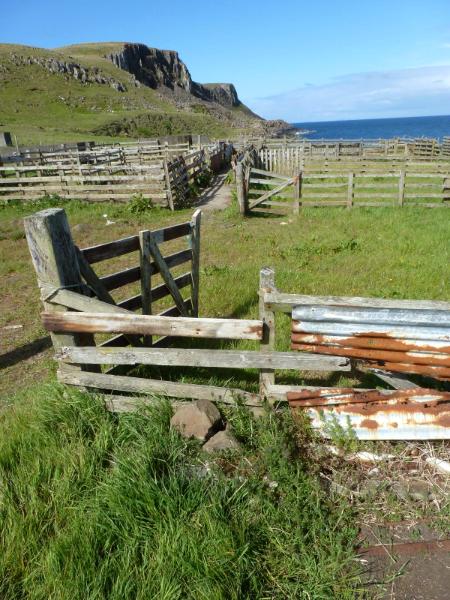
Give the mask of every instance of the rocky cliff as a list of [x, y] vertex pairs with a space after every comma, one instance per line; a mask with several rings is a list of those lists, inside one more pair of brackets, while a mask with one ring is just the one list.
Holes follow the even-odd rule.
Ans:
[[106, 55], [107, 59], [111, 60], [115, 65], [133, 75], [137, 81], [144, 85], [154, 89], [165, 87], [175, 91], [180, 89], [204, 101], [217, 103], [228, 108], [240, 106], [241, 104], [234, 85], [230, 83], [204, 84], [194, 82], [186, 65], [180, 58], [178, 52], [169, 50], [162, 50], [155, 48], [151, 48], [143, 44], [133, 43], [125, 43], [121, 49]]

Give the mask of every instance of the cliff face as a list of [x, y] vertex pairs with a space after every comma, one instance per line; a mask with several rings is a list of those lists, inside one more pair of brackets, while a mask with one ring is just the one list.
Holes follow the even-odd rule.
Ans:
[[132, 74], [142, 84], [155, 89], [161, 86], [165, 86], [172, 89], [179, 87], [190, 93], [192, 88], [192, 80], [189, 71], [184, 63], [180, 59], [177, 52], [173, 51], [160, 50], [155, 48], [150, 48], [143, 44], [124, 44], [122, 50], [111, 54], [106, 57], [110, 60], [118, 67]]
[[193, 81], [187, 67], [181, 59], [176, 51], [162, 50], [148, 47], [144, 44], [126, 43], [121, 50], [107, 55], [106, 58], [110, 60], [118, 67], [132, 74], [138, 82], [154, 89], [164, 86], [173, 90], [180, 88], [196, 97], [205, 101], [215, 102], [228, 108], [235, 107], [241, 104], [234, 85], [229, 83], [220, 84], [201, 84]]

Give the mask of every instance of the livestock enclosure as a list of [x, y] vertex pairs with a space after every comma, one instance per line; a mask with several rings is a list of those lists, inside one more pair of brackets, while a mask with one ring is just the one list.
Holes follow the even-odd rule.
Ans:
[[245, 214], [251, 210], [264, 211], [274, 209], [298, 212], [299, 207], [344, 206], [349, 207], [397, 207], [420, 206], [429, 208], [450, 206], [450, 162], [439, 160], [418, 161], [405, 158], [385, 159], [349, 157], [345, 158], [305, 157], [300, 147], [258, 148], [251, 146], [240, 152], [236, 169], [237, 196], [241, 214]]
[[[260, 272], [259, 319], [203, 318], [198, 316], [200, 245], [200, 212], [196, 212], [190, 221], [80, 250], [73, 243], [64, 210], [50, 209], [26, 218], [25, 228], [45, 310], [42, 317], [45, 328], [50, 331], [59, 365], [58, 378], [63, 383], [107, 392], [106, 405], [112, 410], [131, 410], [145, 400], [128, 394], [157, 394], [179, 399], [203, 399], [259, 407], [265, 402], [277, 405], [288, 401], [294, 410], [300, 408], [312, 415], [314, 426], [321, 427], [330, 419], [338, 419], [353, 426], [360, 439], [449, 439], [450, 394], [434, 388], [433, 381], [449, 379], [450, 302], [386, 300], [367, 298], [308, 296], [281, 293], [276, 289], [273, 270], [264, 268]], [[351, 372], [368, 369], [395, 390], [304, 386], [301, 372]], [[291, 352], [276, 351], [275, 313], [289, 314], [294, 321]], [[138, 253], [138, 266], [98, 277], [91, 265], [120, 257], [131, 252]], [[255, 370], [251, 389], [230, 387], [225, 374], [229, 370]], [[139, 285], [139, 293], [120, 301], [109, 293], [131, 283]], [[423, 387], [405, 378], [409, 373], [432, 378]], [[167, 255], [163, 245], [171, 240], [179, 243], [177, 251]], [[173, 306], [158, 311], [156, 302], [164, 298], [173, 300]], [[297, 372], [298, 384], [283, 382], [286, 372]], [[191, 266], [187, 273], [173, 274], [173, 269], [187, 261]], [[193, 369], [193, 379], [180, 378], [179, 369]], [[183, 297], [181, 291], [190, 286], [191, 297]], [[188, 248], [183, 247], [183, 239], [187, 236]]]
[[143, 144], [92, 148], [85, 150], [38, 151], [18, 155], [0, 165], [0, 198], [29, 201], [44, 196], [56, 195], [64, 199], [78, 199], [97, 202], [108, 201], [126, 202], [136, 195], [140, 195], [156, 206], [168, 207], [172, 210], [185, 206], [191, 195], [191, 187], [202, 173], [219, 172], [231, 159], [231, 146], [224, 142], [206, 144], [193, 150], [187, 144], [156, 146]]

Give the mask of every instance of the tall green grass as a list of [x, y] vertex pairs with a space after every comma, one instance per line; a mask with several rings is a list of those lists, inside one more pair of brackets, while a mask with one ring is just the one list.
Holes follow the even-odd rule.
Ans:
[[243, 442], [242, 451], [213, 460], [202, 453], [198, 442], [185, 440], [169, 429], [170, 405], [164, 402], [131, 415], [112, 415], [104, 411], [100, 398], [59, 387], [42, 387], [31, 404], [19, 402], [3, 414], [0, 424], [0, 597], [10, 600], [138, 599], [195, 600], [290, 598], [322, 599], [358, 597], [358, 580], [353, 561], [353, 541], [356, 534], [349, 509], [326, 495], [304, 457], [308, 446], [308, 431], [294, 423], [289, 416], [268, 415], [256, 421], [244, 408], [228, 415], [236, 434]]

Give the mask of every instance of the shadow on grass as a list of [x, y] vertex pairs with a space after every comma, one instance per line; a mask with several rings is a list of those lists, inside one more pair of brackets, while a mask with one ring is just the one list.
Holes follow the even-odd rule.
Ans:
[[50, 337], [46, 336], [47, 337], [40, 338], [0, 355], [0, 369], [3, 369], [12, 366], [37, 354], [51, 347], [52, 343]]

